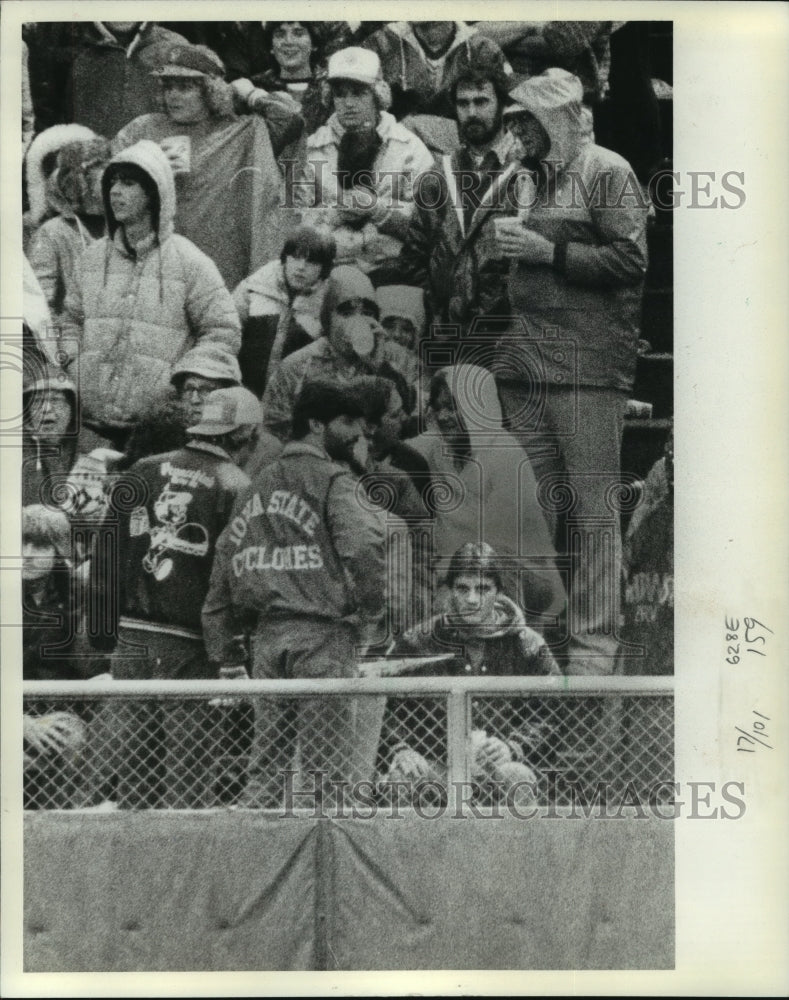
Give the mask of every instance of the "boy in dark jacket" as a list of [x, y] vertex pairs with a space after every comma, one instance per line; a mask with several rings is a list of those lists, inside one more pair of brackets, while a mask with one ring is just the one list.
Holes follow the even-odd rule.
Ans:
[[[560, 671], [542, 636], [526, 625], [522, 610], [501, 592], [502, 583], [495, 552], [488, 544], [466, 543], [454, 553], [447, 574], [450, 609], [409, 631], [395, 644], [392, 653], [401, 656], [426, 656], [454, 652], [454, 658], [431, 668], [431, 672], [441, 676], [493, 676], [558, 675]], [[525, 761], [544, 739], [536, 707], [525, 699], [497, 698], [472, 701], [472, 749], [471, 776], [476, 785], [476, 799], [511, 791], [517, 784], [534, 785], [537, 777]], [[446, 785], [447, 776], [445, 719], [438, 705], [425, 700], [391, 700], [384, 723], [380, 753], [384, 784], [400, 783], [399, 796], [406, 789], [405, 801], [419, 800], [426, 782], [435, 789]]]

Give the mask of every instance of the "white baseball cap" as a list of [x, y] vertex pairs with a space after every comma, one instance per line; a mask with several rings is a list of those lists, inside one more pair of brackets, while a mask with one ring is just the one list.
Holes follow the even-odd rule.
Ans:
[[370, 50], [359, 47], [349, 47], [338, 51], [329, 57], [327, 76], [328, 80], [353, 80], [373, 87], [382, 80], [380, 59], [376, 53]]

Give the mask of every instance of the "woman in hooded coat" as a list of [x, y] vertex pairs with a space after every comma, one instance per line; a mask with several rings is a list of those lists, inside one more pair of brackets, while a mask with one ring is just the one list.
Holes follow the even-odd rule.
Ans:
[[407, 443], [426, 458], [433, 478], [434, 552], [437, 559], [437, 582], [442, 583], [448, 559], [466, 542], [489, 543], [504, 562], [501, 568], [505, 591], [524, 606], [529, 623], [543, 627], [556, 625], [566, 606], [566, 592], [556, 565], [556, 555], [537, 493], [537, 485], [529, 458], [515, 438], [504, 427], [494, 376], [485, 369], [471, 365], [456, 365], [439, 370], [430, 383], [430, 427]]
[[57, 165], [45, 192], [48, 211], [55, 213], [37, 229], [30, 242], [29, 260], [47, 301], [53, 320], [58, 322], [67, 295], [76, 279], [77, 268], [84, 249], [104, 234], [105, 223], [100, 186], [101, 175], [110, 158], [110, 142], [98, 135], [90, 139], [78, 139], [62, 147], [57, 154]]
[[[109, 443], [122, 450], [131, 429], [169, 394], [172, 366], [196, 343], [223, 343], [235, 356], [240, 346], [240, 326], [235, 306], [214, 262], [185, 237], [174, 234], [175, 188], [169, 160], [157, 144], [143, 140], [114, 157], [102, 176], [102, 188], [108, 235], [85, 250], [80, 265], [79, 280], [66, 302], [62, 346], [78, 354], [83, 435], [86, 428], [100, 437], [98, 441], [86, 441], [90, 447]], [[135, 179], [147, 198], [150, 223], [143, 237], [130, 238], [128, 222], [118, 222], [112, 202], [118, 175]]]

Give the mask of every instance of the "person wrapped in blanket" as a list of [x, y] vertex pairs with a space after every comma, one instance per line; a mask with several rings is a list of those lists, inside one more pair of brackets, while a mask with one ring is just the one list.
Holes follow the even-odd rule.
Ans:
[[[445, 676], [488, 676], [557, 675], [561, 673], [541, 634], [526, 625], [522, 609], [504, 594], [496, 553], [490, 544], [467, 542], [453, 554], [448, 571], [449, 610], [417, 626], [393, 644], [392, 656], [433, 656], [454, 651], [453, 659], [431, 665], [430, 671]], [[473, 785], [471, 801], [488, 804], [513, 795], [518, 803], [533, 801], [538, 778], [530, 762], [538, 754], [547, 734], [534, 699], [502, 697], [473, 700], [470, 774]], [[378, 764], [381, 795], [403, 804], [445, 801], [447, 780], [446, 731], [443, 707], [437, 700], [406, 698], [390, 699], [383, 722]]]

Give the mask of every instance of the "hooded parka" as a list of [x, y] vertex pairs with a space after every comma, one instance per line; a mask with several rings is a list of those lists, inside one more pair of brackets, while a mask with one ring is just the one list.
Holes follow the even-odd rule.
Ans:
[[[487, 542], [501, 557], [518, 559], [525, 605], [531, 611], [560, 616], [566, 604], [565, 590], [554, 561], [556, 556], [545, 518], [537, 497], [537, 486], [529, 458], [513, 436], [503, 427], [501, 408], [494, 379], [488, 371], [477, 366], [459, 365], [440, 370], [469, 437], [471, 454], [460, 469], [449, 452], [451, 442], [434, 426], [409, 442], [428, 461], [435, 485], [439, 484], [436, 494], [434, 529], [434, 553], [443, 561], [444, 569], [454, 552], [466, 542]], [[511, 586], [513, 577], [512, 572], [502, 574]]]
[[83, 420], [97, 429], [130, 429], [169, 393], [172, 367], [188, 350], [201, 342], [221, 342], [235, 355], [240, 347], [240, 326], [236, 309], [214, 263], [185, 237], [173, 233], [175, 194], [172, 172], [168, 159], [156, 143], [143, 140], [114, 157], [110, 164], [135, 164], [153, 179], [158, 193], [158, 229], [133, 249], [129, 248], [109, 202], [109, 167], [102, 181], [108, 236], [85, 250], [80, 267], [81, 279], [66, 302], [66, 336], [75, 335], [79, 343], [78, 372]]
[[519, 85], [511, 93], [512, 98], [533, 115], [547, 132], [551, 143], [546, 160], [547, 183], [539, 190], [526, 226], [556, 245], [553, 266], [537, 266], [516, 260], [511, 265], [509, 288], [512, 313], [523, 317], [532, 336], [539, 338], [543, 330], [551, 329], [551, 338], [570, 341], [575, 347], [545, 366], [547, 380], [562, 385], [575, 378], [579, 386], [617, 389], [627, 392], [632, 388], [636, 363], [642, 295], [647, 263], [646, 229], [648, 202], [629, 164], [619, 155], [594, 143], [588, 110], [583, 106], [580, 80], [562, 69], [552, 69]]

